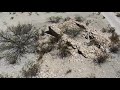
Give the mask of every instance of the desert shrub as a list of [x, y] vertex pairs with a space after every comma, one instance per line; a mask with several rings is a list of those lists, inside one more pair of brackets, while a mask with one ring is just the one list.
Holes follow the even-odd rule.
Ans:
[[117, 13], [116, 16], [119, 17], [120, 17], [120, 13]]
[[63, 20], [66, 21], [68, 21], [72, 18], [68, 17], [67, 17]]
[[9, 28], [5, 31], [1, 31], [0, 34], [0, 52], [2, 52], [5, 56], [6, 60], [10, 62], [11, 64], [16, 62], [18, 59], [19, 58], [25, 54], [30, 53], [36, 53], [37, 48], [38, 44], [39, 35], [38, 30], [37, 30], [32, 26], [34, 25], [28, 24], [18, 24], [17, 26], [7, 27]]
[[112, 43], [115, 44], [119, 42], [119, 35], [118, 34], [114, 32], [115, 33], [111, 33], [113, 34], [109, 37]]
[[108, 32], [108, 29], [104, 28], [103, 28], [100, 30], [104, 33]]
[[115, 32], [115, 28], [111, 27], [109, 29], [105, 28], [102, 28], [101, 32], [102, 31], [104, 33], [114, 33]]
[[114, 27], [110, 27], [110, 30], [109, 28], [108, 33], [114, 33], [115, 32], [115, 28]]
[[32, 62], [28, 62], [25, 66], [24, 68], [23, 66], [21, 73], [22, 71], [22, 75], [26, 78], [32, 78], [32, 77], [37, 75], [39, 69], [39, 65], [36, 63]]
[[100, 42], [99, 42], [95, 39], [91, 39], [89, 43], [88, 42], [88, 46], [94, 45], [99, 48], [100, 48]]
[[65, 42], [61, 41], [59, 41], [58, 46], [58, 50], [59, 50], [58, 54], [60, 57], [61, 58], [67, 57], [71, 55], [70, 48], [69, 50], [68, 46]]
[[116, 53], [119, 51], [119, 47], [117, 46], [112, 46], [112, 48], [111, 46], [109, 50], [111, 51], [109, 52]]
[[98, 55], [96, 59], [95, 57], [94, 61], [93, 59], [94, 63], [100, 64], [99, 65], [106, 62], [107, 58], [108, 58], [108, 54], [105, 53], [105, 54]]
[[80, 33], [81, 30], [80, 29], [70, 28], [72, 29], [65, 28], [67, 29], [63, 32], [72, 38], [77, 37]]
[[48, 22], [55, 23], [59, 23], [62, 18], [61, 16], [53, 16], [49, 17], [49, 18]]
[[79, 15], [75, 16], [75, 20], [79, 22], [83, 22], [84, 20], [85, 19], [81, 16], [77, 16]]

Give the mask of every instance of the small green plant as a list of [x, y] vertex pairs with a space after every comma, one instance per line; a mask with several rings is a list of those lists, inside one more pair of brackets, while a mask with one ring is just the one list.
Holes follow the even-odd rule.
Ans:
[[49, 18], [48, 22], [55, 23], [59, 23], [62, 18], [61, 16], [53, 16], [49, 17]]

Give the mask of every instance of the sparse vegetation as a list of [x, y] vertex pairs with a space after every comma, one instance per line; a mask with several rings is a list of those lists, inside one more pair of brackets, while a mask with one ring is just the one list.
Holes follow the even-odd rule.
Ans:
[[95, 57], [94, 61], [93, 59], [94, 63], [100, 64], [99, 65], [106, 62], [107, 58], [108, 58], [108, 54], [105, 53], [105, 54], [98, 55], [96, 59]]
[[113, 44], [117, 44], [119, 41], [119, 35], [115, 32], [113, 33], [111, 33], [113, 34], [109, 37], [111, 41]]
[[58, 54], [60, 57], [61, 58], [67, 57], [71, 55], [70, 49], [68, 48], [67, 44], [63, 41], [59, 41], [58, 46], [59, 53]]
[[67, 17], [63, 20], [66, 21], [68, 21], [72, 18], [68, 17]]
[[50, 18], [49, 16], [48, 22], [55, 23], [59, 23], [62, 18], [61, 16], [51, 16]]
[[119, 17], [120, 17], [120, 13], [117, 13], [116, 16]]
[[37, 75], [39, 69], [39, 65], [36, 63], [32, 62], [28, 62], [25, 66], [25, 67], [22, 68], [22, 75], [26, 78], [32, 78], [32, 77]]
[[83, 22], [84, 20], [85, 19], [81, 16], [76, 15], [75, 18], [75, 20], [79, 22]]
[[119, 51], [119, 47], [118, 46], [114, 46], [114, 45], [110, 47], [110, 52], [115, 53], [117, 53]]
[[3, 53], [3, 54], [7, 61], [9, 61], [10, 65], [11, 64], [17, 63], [16, 62], [19, 58], [25, 54], [30, 53], [36, 53], [38, 44], [39, 35], [38, 30], [37, 30], [32, 26], [34, 25], [28, 24], [18, 24], [17, 26], [7, 27], [9, 28], [5, 31], [1, 31], [0, 34], [0, 52]]
[[114, 33], [115, 32], [115, 28], [111, 27], [109, 29], [105, 28], [102, 28], [101, 32], [102, 31], [104, 33]]
[[100, 48], [100, 43], [95, 39], [91, 39], [89, 43], [88, 42], [88, 46], [94, 45], [99, 48]]

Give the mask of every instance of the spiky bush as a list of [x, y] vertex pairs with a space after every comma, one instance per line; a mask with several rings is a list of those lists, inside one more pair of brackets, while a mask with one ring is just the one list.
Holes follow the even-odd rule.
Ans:
[[5, 31], [1, 31], [0, 34], [0, 52], [4, 54], [1, 54], [7, 59], [5, 60], [10, 61], [8, 62], [12, 64], [16, 63], [16, 62], [19, 58], [25, 54], [30, 53], [35, 53], [37, 49], [39, 36], [38, 30], [34, 28], [35, 27], [31, 24], [18, 24], [17, 26], [7, 27], [9, 28]]

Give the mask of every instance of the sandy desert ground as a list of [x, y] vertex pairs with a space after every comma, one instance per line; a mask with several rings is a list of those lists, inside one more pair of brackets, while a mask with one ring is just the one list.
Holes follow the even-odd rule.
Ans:
[[[119, 78], [120, 76], [120, 58], [119, 54], [120, 54], [119, 50], [120, 46], [119, 40], [120, 28], [120, 22], [119, 17], [116, 16], [114, 12], [0, 12], [0, 31], [6, 32], [4, 31], [8, 30], [8, 27], [16, 26], [19, 24], [32, 24], [37, 29], [39, 34], [40, 34], [38, 42], [41, 45], [44, 43], [46, 46], [43, 48], [46, 50], [44, 54], [39, 53], [35, 54], [36, 53], [30, 53], [24, 54], [23, 58], [22, 56], [21, 56], [17, 63], [13, 64], [7, 63], [6, 58], [2, 58], [2, 53], [4, 52], [0, 51], [0, 77], [3, 78]], [[59, 16], [60, 18], [59, 22], [53, 22], [49, 21], [49, 18], [53, 16], [55, 17]], [[118, 48], [117, 49], [115, 53], [109, 50], [112, 46], [116, 46]], [[107, 58], [102, 63], [103, 58], [98, 59], [97, 58], [102, 55], [104, 56], [107, 55]], [[114, 38], [112, 39], [109, 38], [113, 36], [116, 35], [115, 40], [117, 40], [118, 41], [114, 42]], [[60, 50], [63, 50], [62, 55], [62, 59], [60, 56]], [[52, 44], [47, 41], [53, 39], [53, 43]], [[69, 55], [67, 57], [65, 51], [68, 50]], [[29, 69], [35, 65], [37, 65], [37, 69], [35, 68]], [[0, 38], [0, 47], [3, 47], [1, 46], [2, 40], [0, 36]], [[53, 49], [47, 52], [48, 48], [49, 47]], [[77, 36], [70, 36], [72, 35], [76, 34], [75, 35]], [[43, 56], [40, 58], [41, 54]], [[55, 41], [57, 38], [57, 42]], [[25, 72], [27, 73], [25, 76]], [[77, 17], [79, 18], [74, 18]]]

